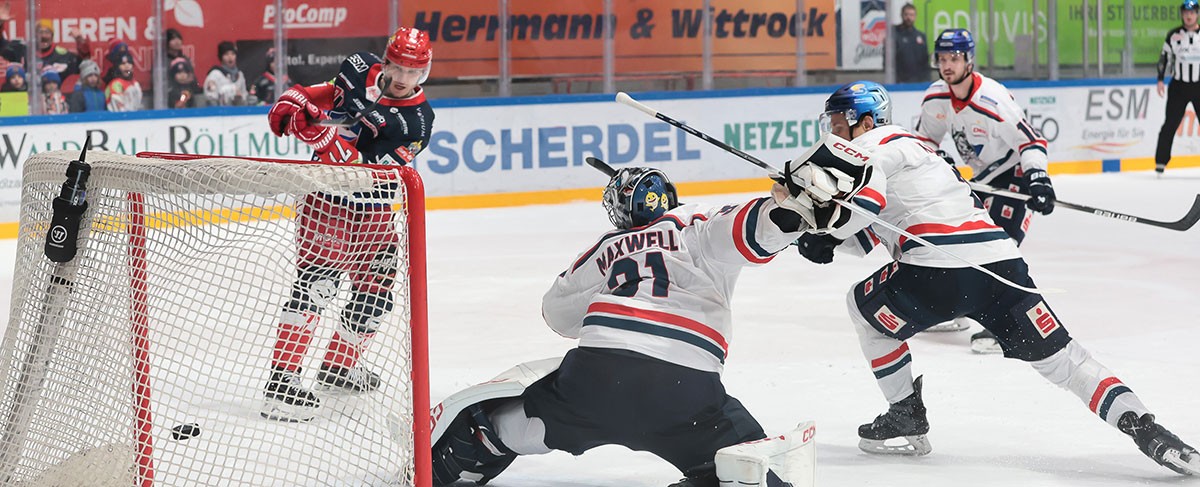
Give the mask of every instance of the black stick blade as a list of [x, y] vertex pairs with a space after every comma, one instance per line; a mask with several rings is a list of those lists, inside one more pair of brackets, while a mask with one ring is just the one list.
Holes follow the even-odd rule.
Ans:
[[611, 178], [617, 174], [617, 171], [607, 163], [595, 157], [587, 157], [585, 160], [587, 164], [600, 171]]

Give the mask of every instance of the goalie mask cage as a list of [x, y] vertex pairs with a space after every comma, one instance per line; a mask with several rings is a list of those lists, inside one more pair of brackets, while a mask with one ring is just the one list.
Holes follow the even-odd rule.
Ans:
[[[75, 260], [55, 265], [42, 252], [53, 207], [73, 153], [60, 151], [35, 154], [25, 164], [19, 237], [9, 323], [0, 352], [3, 394], [0, 398], [0, 484], [21, 486], [282, 485], [429, 485], [430, 432], [427, 359], [423, 186], [416, 172], [409, 167], [325, 164], [294, 161], [145, 154], [135, 157], [96, 151], [88, 154], [91, 171]], [[323, 221], [333, 229], [306, 245], [345, 252], [320, 255], [327, 267], [346, 270], [321, 290], [319, 320], [302, 364], [303, 383], [321, 399], [315, 418], [303, 423], [263, 419], [264, 390], [269, 376], [281, 307], [291, 298], [303, 243], [298, 212], [313, 195], [340, 202]], [[373, 256], [354, 253], [380, 251], [363, 243], [368, 226], [354, 224], [357, 205], [376, 208], [371, 227], [394, 242], [396, 278], [384, 282], [394, 297], [392, 309], [373, 323], [377, 332], [357, 363], [381, 377], [374, 391], [351, 393], [319, 388], [314, 380], [351, 299], [354, 277]], [[175, 437], [173, 427], [198, 425], [198, 435]]]

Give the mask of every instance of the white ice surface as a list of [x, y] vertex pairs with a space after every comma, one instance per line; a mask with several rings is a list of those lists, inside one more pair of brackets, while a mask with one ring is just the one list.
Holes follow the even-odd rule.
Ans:
[[[817, 421], [817, 484], [821, 486], [1073, 486], [1200, 485], [1200, 479], [1184, 479], [1143, 457], [1131, 440], [1102, 422], [1071, 394], [1052, 386], [1022, 362], [969, 353], [968, 333], [926, 334], [911, 340], [915, 373], [924, 374], [934, 453], [921, 458], [889, 458], [866, 455], [857, 449], [856, 427], [887, 409], [847, 319], [843, 298], [848, 287], [887, 261], [881, 252], [866, 259], [840, 256], [833, 265], [811, 265], [790, 248], [768, 265], [743, 271], [733, 302], [735, 332], [724, 378], [729, 392], [742, 401], [770, 433], [787, 431], [803, 420]], [[1047, 298], [1073, 336], [1135, 391], [1165, 426], [1193, 445], [1200, 444], [1200, 319], [1200, 228], [1179, 232], [1112, 220], [1060, 208], [1051, 216], [1035, 218], [1023, 251], [1038, 284], [1069, 291]], [[556, 275], [610, 225], [598, 201], [508, 209], [437, 211], [429, 213], [429, 276], [432, 394], [435, 402], [460, 389], [485, 380], [519, 362], [560, 355], [574, 345], [546, 327], [540, 317], [540, 299]], [[680, 478], [672, 466], [650, 455], [610, 445], [576, 457], [563, 453], [520, 458], [491, 485], [502, 487], [567, 486], [664, 486]], [[1200, 189], [1200, 170], [1173, 170], [1161, 181], [1148, 172], [1055, 177], [1056, 190], [1062, 199], [1163, 220], [1179, 219]], [[13, 240], [0, 242], [0, 300], [11, 294]], [[738, 202], [755, 195], [682, 196], [687, 201]]]

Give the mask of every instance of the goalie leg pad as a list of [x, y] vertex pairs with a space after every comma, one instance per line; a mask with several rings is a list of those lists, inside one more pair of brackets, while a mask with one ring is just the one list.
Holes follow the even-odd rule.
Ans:
[[789, 433], [727, 447], [717, 451], [715, 459], [716, 475], [721, 485], [772, 487], [812, 487], [815, 481], [815, 423], [810, 421], [799, 424], [796, 429]]
[[481, 485], [496, 477], [511, 464], [517, 455], [502, 442], [487, 414], [480, 405], [476, 404], [469, 407], [454, 420], [446, 432], [433, 447], [432, 473], [435, 485], [449, 485], [460, 479], [472, 480]]

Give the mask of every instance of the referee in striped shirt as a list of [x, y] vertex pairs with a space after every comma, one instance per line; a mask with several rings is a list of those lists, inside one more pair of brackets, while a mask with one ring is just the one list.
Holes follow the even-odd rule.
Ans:
[[[1177, 129], [1182, 120], [1187, 104], [1192, 103], [1194, 110], [1200, 114], [1200, 25], [1197, 20], [1200, 15], [1200, 0], [1183, 0], [1179, 10], [1183, 25], [1170, 31], [1167, 35], [1158, 64], [1158, 77], [1157, 92], [1160, 97], [1167, 91], [1166, 117], [1159, 134], [1155, 157], [1156, 173], [1161, 175], [1170, 159], [1173, 141]], [[1167, 89], [1164, 84], [1164, 75], [1168, 66], [1172, 66], [1171, 81]]]

